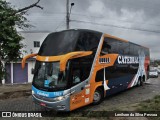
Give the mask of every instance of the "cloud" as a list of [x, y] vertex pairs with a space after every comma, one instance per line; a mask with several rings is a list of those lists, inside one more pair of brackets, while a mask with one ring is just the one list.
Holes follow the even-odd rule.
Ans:
[[[159, 39], [160, 33], [154, 33], [155, 30], [160, 32], [160, 1], [158, 0], [102, 0], [70, 0], [70, 3], [74, 1], [75, 5], [72, 8], [71, 20], [78, 20], [77, 22], [71, 21], [69, 26], [72, 28], [90, 29], [99, 31], [111, 34], [121, 38], [123, 38], [135, 43], [145, 46], [149, 47], [151, 50], [151, 57], [155, 58], [159, 58], [160, 49], [159, 48]], [[65, 24], [66, 10], [66, 0], [41, 0], [39, 4], [44, 7], [44, 11], [37, 8], [34, 8], [28, 11], [29, 15], [28, 14], [27, 18], [32, 25], [37, 26], [29, 30], [47, 31], [51, 31], [62, 30], [66, 28]], [[23, 7], [31, 4], [38, 0], [7, 0], [18, 8], [22, 8]], [[115, 27], [116, 26], [129, 28], [140, 29], [145, 31], [132, 30]], [[89, 23], [82, 22], [78, 22], [79, 21], [86, 21]], [[147, 32], [145, 30], [149, 30], [154, 32]], [[112, 25], [112, 27], [107, 25]]]
[[92, 0], [92, 1], [89, 7], [88, 6], [88, 11], [92, 14], [98, 15], [103, 13], [104, 7], [105, 7], [102, 1]]

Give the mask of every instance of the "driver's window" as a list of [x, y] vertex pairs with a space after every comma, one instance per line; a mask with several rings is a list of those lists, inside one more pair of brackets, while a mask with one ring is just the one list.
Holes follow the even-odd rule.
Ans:
[[78, 69], [73, 69], [72, 74], [72, 81], [73, 79], [72, 83], [73, 85], [77, 84], [81, 82], [80, 75], [80, 70]]

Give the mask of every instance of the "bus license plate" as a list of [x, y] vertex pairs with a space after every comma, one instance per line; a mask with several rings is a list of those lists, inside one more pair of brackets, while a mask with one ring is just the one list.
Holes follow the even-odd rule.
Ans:
[[40, 103], [41, 106], [46, 106], [46, 104], [44, 103]]

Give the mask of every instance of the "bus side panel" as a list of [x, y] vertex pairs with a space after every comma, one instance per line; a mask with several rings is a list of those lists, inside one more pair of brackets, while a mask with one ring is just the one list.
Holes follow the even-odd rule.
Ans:
[[[140, 76], [136, 73], [138, 73], [139, 63], [135, 61], [136, 62], [131, 64], [123, 63], [118, 63], [118, 56], [122, 56], [121, 55], [113, 54], [109, 54], [102, 57], [109, 58], [112, 63], [104, 64], [99, 63], [95, 64], [97, 65], [95, 69], [96, 69], [96, 74], [94, 80], [95, 78], [95, 83], [97, 83], [104, 80], [104, 68], [105, 70], [105, 80], [108, 80], [108, 84], [107, 85], [109, 88], [106, 92], [107, 97], [108, 96], [124, 90], [133, 86], [130, 86], [130, 82], [131, 83], [139, 78], [136, 77], [135, 79], [135, 76]], [[103, 86], [103, 85], [104, 84], [100, 85]]]
[[109, 82], [108, 81], [108, 86], [110, 89], [106, 91], [106, 96], [108, 96], [119, 92], [127, 89], [128, 87], [128, 86], [133, 79], [135, 75], [125, 75], [125, 76], [117, 78], [113, 79], [115, 78], [108, 80]]
[[70, 96], [70, 109], [71, 111], [75, 109], [85, 105], [85, 97], [84, 96], [85, 90], [82, 91], [77, 93], [76, 93]]
[[[70, 111], [74, 110], [75, 109], [86, 105], [91, 103], [92, 101], [90, 97], [91, 97], [91, 86], [90, 84], [86, 84], [88, 83], [87, 80], [79, 84], [78, 85], [71, 88], [71, 91], [72, 95], [70, 97]], [[72, 91], [73, 91], [75, 92], [72, 93]]]

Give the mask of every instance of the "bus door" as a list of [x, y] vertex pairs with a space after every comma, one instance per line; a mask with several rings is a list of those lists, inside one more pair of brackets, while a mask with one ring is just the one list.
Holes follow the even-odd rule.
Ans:
[[122, 83], [121, 85], [121, 78], [120, 80], [118, 76], [117, 76], [119, 73], [118, 74], [115, 66], [109, 66], [111, 67], [107, 67], [106, 70], [106, 77], [108, 80], [108, 85], [110, 88], [109, 92], [108, 90], [108, 95], [116, 93], [121, 90], [118, 89], [121, 89], [122, 85], [121, 87]]
[[77, 65], [73, 65], [75, 66], [71, 66], [70, 76], [71, 78], [71, 84], [70, 82], [71, 86], [70, 93], [71, 93], [70, 102], [70, 110], [72, 110], [78, 108], [87, 104], [89, 104], [89, 94], [90, 96], [89, 92], [90, 93], [89, 89], [90, 91], [89, 86], [90, 88], [89, 84], [87, 87], [88, 82], [86, 81], [84, 76], [84, 72], [88, 72], [84, 70], [83, 66]]

